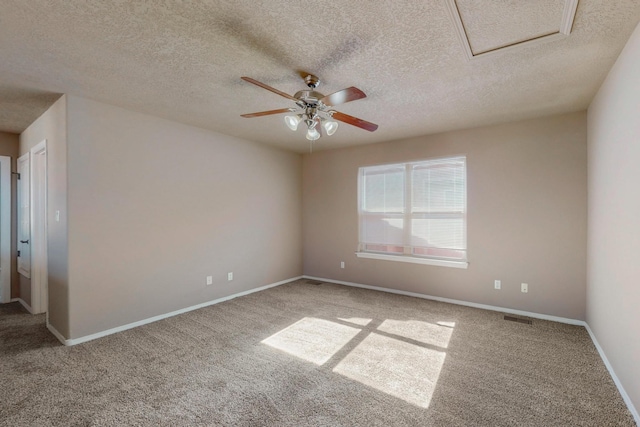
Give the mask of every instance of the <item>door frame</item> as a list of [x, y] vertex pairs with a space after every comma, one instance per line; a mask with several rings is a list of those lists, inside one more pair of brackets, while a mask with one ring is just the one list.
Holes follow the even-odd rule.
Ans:
[[34, 314], [48, 312], [48, 255], [47, 246], [48, 242], [47, 233], [47, 143], [46, 139], [30, 149], [30, 204], [31, 240], [31, 305]]
[[[31, 200], [30, 196], [31, 192], [30, 188], [31, 172], [31, 157], [30, 152], [27, 152], [17, 159], [17, 174], [18, 178], [16, 204], [17, 202], [17, 224], [16, 237], [17, 259], [17, 272], [29, 280], [31, 276], [31, 242], [27, 247], [27, 251], [23, 246], [22, 239], [31, 240]], [[23, 220], [25, 199], [28, 207], [27, 215], [29, 220], [27, 235], [22, 234], [25, 228]], [[27, 268], [25, 268], [24, 261], [28, 254], [28, 261]]]
[[11, 157], [7, 156], [0, 156], [0, 303], [7, 303], [11, 301], [11, 272], [12, 268], [11, 247], [12, 240], [11, 233], [11, 217], [12, 207], [11, 192], [12, 186], [11, 163]]

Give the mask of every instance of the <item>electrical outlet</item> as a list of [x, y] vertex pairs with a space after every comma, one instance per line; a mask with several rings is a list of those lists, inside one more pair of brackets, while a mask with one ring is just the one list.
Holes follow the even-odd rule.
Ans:
[[207, 276], [206, 279], [206, 284], [208, 285], [212, 285], [213, 283], [213, 277], [211, 276]]
[[345, 262], [343, 261], [342, 260], [340, 265], [341, 269], [344, 269], [345, 267]]
[[494, 289], [499, 290], [501, 289], [501, 281], [499, 280], [495, 280], [494, 283]]
[[232, 281], [233, 279], [233, 272], [229, 272], [228, 275], [228, 281]]
[[526, 283], [521, 283], [521, 292], [524, 293], [528, 293], [528, 284]]

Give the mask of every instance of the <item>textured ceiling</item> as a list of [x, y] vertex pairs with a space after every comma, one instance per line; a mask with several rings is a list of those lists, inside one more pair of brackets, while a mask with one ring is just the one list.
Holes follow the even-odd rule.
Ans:
[[[298, 74], [302, 69], [321, 77], [320, 92], [327, 94], [352, 85], [362, 89], [369, 97], [340, 106], [335, 109], [380, 125], [374, 134], [342, 123], [335, 135], [317, 140], [314, 150], [372, 143], [419, 135], [585, 109], [640, 18], [639, 0], [580, 0], [570, 37], [516, 49], [469, 61], [465, 55], [444, 0], [402, 1], [257, 1], [215, 0], [191, 2], [164, 1], [3, 0], [0, 4], [0, 131], [21, 132], [61, 93], [69, 93], [248, 139], [303, 152], [309, 149], [302, 130], [293, 133], [284, 126], [281, 115], [247, 119], [239, 114], [293, 106], [293, 102], [239, 79], [247, 75], [290, 94], [306, 87]], [[561, 1], [490, 0], [458, 0], [471, 39], [479, 48], [500, 44], [502, 40], [547, 31], [552, 22], [557, 29]]]

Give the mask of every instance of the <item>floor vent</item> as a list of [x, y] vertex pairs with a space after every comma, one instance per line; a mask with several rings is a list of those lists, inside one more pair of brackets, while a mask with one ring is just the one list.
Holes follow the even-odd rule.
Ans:
[[323, 283], [321, 282], [316, 280], [312, 280], [308, 279], [307, 281], [306, 279], [306, 284], [315, 285], [319, 285]]
[[524, 319], [505, 315], [504, 318], [504, 320], [516, 322], [526, 324], [532, 325], [532, 321], [528, 319]]

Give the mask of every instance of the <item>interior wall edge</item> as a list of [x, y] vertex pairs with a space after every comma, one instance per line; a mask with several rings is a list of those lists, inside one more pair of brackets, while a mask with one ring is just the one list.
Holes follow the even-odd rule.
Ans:
[[636, 424], [640, 426], [640, 415], [622, 384], [620, 380], [615, 372], [604, 351], [597, 340], [595, 335], [586, 321], [584, 325], [591, 338], [591, 339], [614, 382], [624, 401], [632, 415]]
[[282, 285], [302, 278], [304, 276], [297, 276], [273, 283], [230, 295], [187, 307], [145, 319], [92, 334], [76, 338], [67, 338], [47, 322], [47, 327], [52, 334], [65, 346], [72, 346], [87, 342], [144, 325], [206, 307], [227, 301], [236, 298]]
[[596, 337], [611, 366], [616, 369], [630, 399], [636, 408], [640, 408], [640, 372], [637, 367], [640, 354], [640, 342], [637, 338], [640, 331], [640, 313], [637, 309], [637, 304], [640, 299], [640, 289], [637, 285], [639, 272], [636, 259], [640, 249], [639, 239], [635, 238], [640, 232], [638, 217], [640, 205], [637, 195], [637, 183], [640, 176], [637, 166], [640, 156], [640, 124], [636, 118], [640, 105], [640, 81], [637, 77], [640, 70], [640, 25], [639, 23], [613, 66], [608, 73], [588, 109], [588, 188], [587, 305], [586, 318], [592, 333]]

